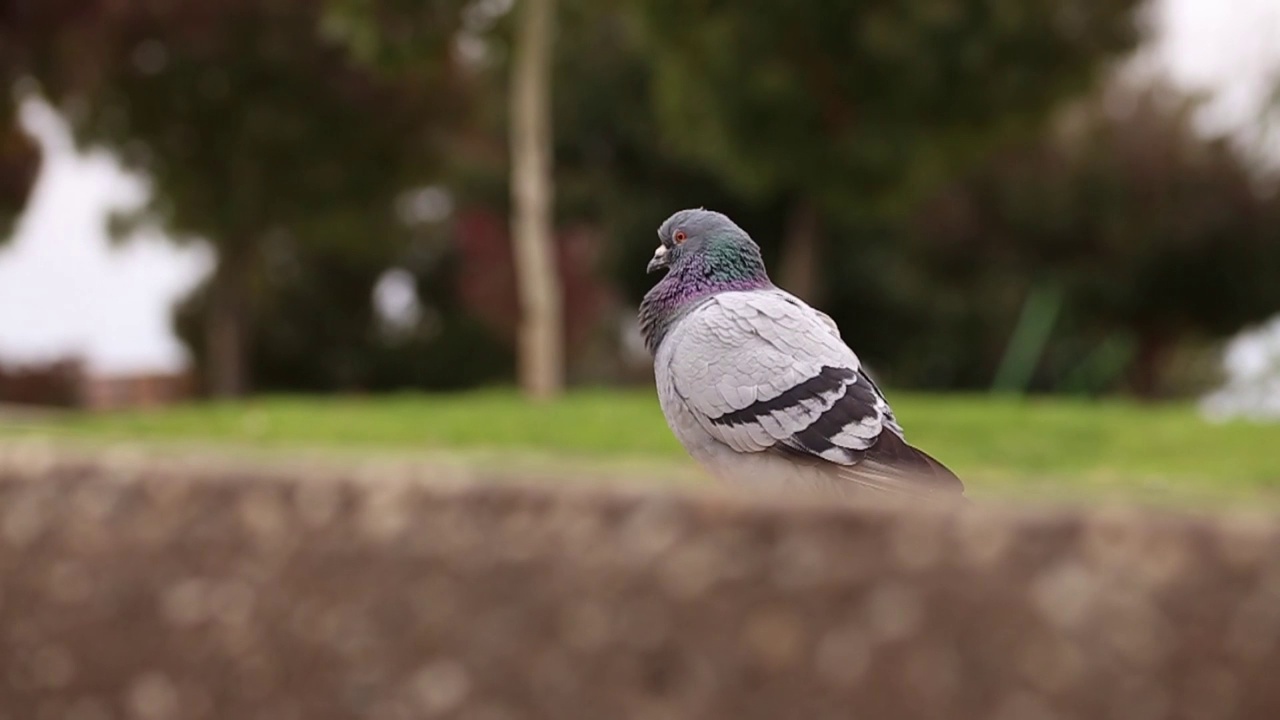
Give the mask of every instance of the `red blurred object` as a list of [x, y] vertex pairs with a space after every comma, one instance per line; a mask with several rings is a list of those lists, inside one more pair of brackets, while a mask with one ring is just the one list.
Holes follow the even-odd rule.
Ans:
[[[512, 244], [505, 217], [489, 209], [472, 207], [457, 212], [456, 227], [461, 263], [459, 270], [459, 292], [466, 307], [511, 343], [515, 343], [519, 320], [519, 307]], [[602, 240], [599, 231], [589, 226], [580, 224], [565, 228], [558, 228], [555, 237], [559, 272], [563, 296], [565, 339], [571, 358], [575, 349], [587, 341], [613, 303], [613, 291], [600, 277], [596, 267], [601, 254]]]
[[64, 359], [48, 363], [0, 366], [0, 404], [104, 410], [157, 407], [180, 402], [191, 397], [195, 388], [191, 376], [186, 373], [146, 373], [109, 375], [89, 373], [81, 360]]
[[84, 372], [82, 362], [72, 359], [65, 359], [49, 363], [0, 366], [0, 403], [57, 407], [74, 407], [80, 405], [80, 388]]

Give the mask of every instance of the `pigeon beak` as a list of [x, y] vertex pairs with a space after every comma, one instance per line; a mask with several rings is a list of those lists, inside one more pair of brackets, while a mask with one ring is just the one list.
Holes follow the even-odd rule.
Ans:
[[663, 245], [659, 245], [647, 267], [647, 273], [651, 273], [659, 269], [666, 268], [668, 264], [667, 257], [667, 248]]

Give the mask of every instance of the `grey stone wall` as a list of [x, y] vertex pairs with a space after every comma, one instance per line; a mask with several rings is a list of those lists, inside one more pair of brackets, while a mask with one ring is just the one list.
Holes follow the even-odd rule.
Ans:
[[932, 718], [998, 720], [1280, 718], [1280, 535], [1269, 516], [1195, 516], [1112, 510], [1094, 512], [974, 508], [926, 513], [777, 502], [715, 494], [432, 482], [428, 471], [280, 469], [9, 449], [0, 453], [0, 719], [82, 720], [418, 718], [583, 720]]

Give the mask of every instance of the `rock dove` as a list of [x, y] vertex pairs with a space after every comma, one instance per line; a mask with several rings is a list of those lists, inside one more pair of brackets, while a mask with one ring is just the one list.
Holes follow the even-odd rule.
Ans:
[[937, 460], [909, 445], [885, 398], [845, 342], [831, 318], [771, 283], [756, 242], [727, 216], [703, 208], [677, 211], [659, 227], [660, 244], [648, 266], [649, 273], [664, 268], [668, 273], [645, 295], [639, 310], [640, 330], [654, 361], [658, 395], [667, 423], [688, 452], [714, 476], [727, 481], [779, 489], [799, 485], [863, 498], [906, 499], [955, 499], [963, 497], [963, 483]]

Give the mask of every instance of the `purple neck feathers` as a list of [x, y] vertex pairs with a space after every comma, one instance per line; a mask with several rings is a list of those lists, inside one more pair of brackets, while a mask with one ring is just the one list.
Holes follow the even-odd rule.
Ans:
[[639, 309], [640, 330], [650, 354], [655, 354], [660, 344], [676, 321], [703, 301], [719, 293], [767, 289], [773, 286], [762, 266], [747, 273], [740, 272], [746, 268], [730, 268], [738, 272], [728, 272], [711, 266], [705, 258], [697, 257], [681, 267], [675, 267], [644, 296]]

